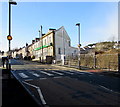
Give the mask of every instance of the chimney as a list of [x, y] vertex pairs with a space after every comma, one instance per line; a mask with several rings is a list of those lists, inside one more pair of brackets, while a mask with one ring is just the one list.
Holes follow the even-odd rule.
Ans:
[[28, 43], [26, 43], [26, 46], [28, 46]]
[[49, 28], [49, 32], [54, 31], [57, 29]]
[[36, 43], [35, 42], [35, 40], [32, 40], [32, 44]]
[[45, 34], [42, 34], [43, 37]]
[[35, 38], [35, 42], [38, 42], [40, 39], [39, 38]]

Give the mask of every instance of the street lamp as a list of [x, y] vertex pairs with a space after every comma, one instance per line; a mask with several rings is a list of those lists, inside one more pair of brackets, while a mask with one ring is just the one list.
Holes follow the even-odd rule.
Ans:
[[9, 52], [8, 50], [9, 54], [9, 58], [8, 56], [9, 60], [9, 69], [8, 67], [9, 71], [11, 69], [10, 60], [10, 51], [11, 49], [10, 44], [12, 39], [11, 32], [11, 5], [14, 4], [12, 5], [17, 5], [17, 3], [15, 1], [9, 0], [9, 36], [8, 34], [7, 38], [9, 42]]
[[[17, 5], [17, 3], [15, 1], [9, 0], [9, 35], [7, 36], [12, 37], [11, 34], [11, 5], [14, 4], [12, 5]], [[10, 41], [13, 39], [8, 39], [9, 41], [9, 53], [11, 49], [10, 46]]]
[[40, 38], [40, 30], [38, 31], [39, 33], [39, 40]]
[[[14, 4], [12, 5], [17, 5], [17, 3], [15, 1], [9, 0], [9, 35], [7, 36], [11, 36], [11, 5]], [[10, 39], [8, 39], [9, 41], [9, 52], [10, 50]], [[11, 40], [12, 40], [12, 39], [11, 38]]]
[[61, 57], [62, 57], [62, 65], [66, 64], [65, 63], [65, 49], [64, 36], [64, 29], [62, 29], [62, 35], [63, 47], [63, 53]]
[[78, 26], [78, 65], [79, 69], [81, 69], [80, 64], [80, 45], [81, 47], [80, 42], [80, 23], [77, 23], [76, 26]]
[[42, 64], [43, 62], [43, 43], [42, 32], [42, 24], [40, 28], [41, 28], [41, 39], [42, 51], [42, 58], [41, 56], [42, 60]]

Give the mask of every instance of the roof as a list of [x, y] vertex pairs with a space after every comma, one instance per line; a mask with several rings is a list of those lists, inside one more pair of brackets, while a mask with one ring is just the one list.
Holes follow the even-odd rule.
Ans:
[[64, 27], [65, 26], [61, 26], [60, 28], [55, 31], [56, 33], [61, 30], [62, 32], [63, 30], [65, 34], [66, 33], [67, 40], [68, 38], [70, 41], [70, 38], [67, 32]]

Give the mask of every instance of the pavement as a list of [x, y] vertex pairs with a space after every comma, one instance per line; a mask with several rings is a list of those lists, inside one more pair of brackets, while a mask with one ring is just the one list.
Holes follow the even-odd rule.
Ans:
[[[28, 107], [30, 105], [33, 107], [38, 107], [38, 105], [34, 100], [24, 88], [11, 74], [11, 78], [9, 80], [9, 71], [6, 69], [2, 67], [2, 63], [0, 63], [0, 91], [1, 89], [0, 94], [0, 106], [3, 107], [13, 107], [22, 106], [20, 107], [26, 106]], [[24, 64], [22, 63], [18, 63], [20, 62], [16, 60], [16, 61], [13, 62], [12, 60], [12, 64], [17, 65]]]
[[109, 76], [116, 77], [120, 78], [120, 72], [119, 72], [115, 70], [101, 69], [97, 69], [85, 67], [82, 66], [80, 70], [79, 70], [77, 66], [61, 65], [57, 64], [53, 64], [52, 66], [62, 67], [66, 68], [64, 67], [69, 68], [81, 71], [88, 72], [97, 73], [97, 74]]
[[22, 106], [20, 107], [25, 106], [27, 106], [32, 105], [30, 106], [38, 107], [38, 105], [28, 93], [23, 87], [15, 78], [11, 76], [11, 79], [9, 79], [8, 71], [7, 73], [6, 71], [8, 70], [4, 69], [1, 71], [5, 73], [2, 74], [2, 107], [13, 107]]

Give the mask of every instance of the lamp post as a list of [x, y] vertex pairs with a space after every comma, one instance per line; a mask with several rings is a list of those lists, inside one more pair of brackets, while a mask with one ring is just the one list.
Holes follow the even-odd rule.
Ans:
[[40, 30], [38, 31], [39, 33], [39, 40], [40, 38]]
[[42, 64], [43, 62], [43, 43], [42, 32], [42, 24], [41, 26], [41, 38], [42, 50]]
[[[11, 36], [11, 5], [14, 4], [12, 5], [17, 5], [17, 3], [15, 1], [9, 0], [9, 35], [7, 36]], [[10, 46], [10, 42], [11, 40], [9, 38], [9, 52], [11, 50]]]
[[11, 34], [11, 5], [14, 4], [12, 5], [17, 5], [17, 3], [15, 1], [9, 0], [9, 36], [8, 34], [7, 38], [9, 42], [9, 52], [8, 50], [9, 54], [9, 58], [8, 56], [9, 62], [8, 61], [9, 65], [8, 69], [10, 70], [11, 69], [10, 60], [10, 56], [11, 44], [12, 37]]
[[62, 27], [62, 38], [63, 46], [62, 59], [62, 65], [65, 65], [65, 49], [64, 36], [64, 29]]
[[80, 23], [77, 23], [76, 26], [78, 26], [78, 66], [80, 70], [81, 68], [80, 63], [81, 65], [80, 60], [80, 45], [81, 47], [80, 42]]

